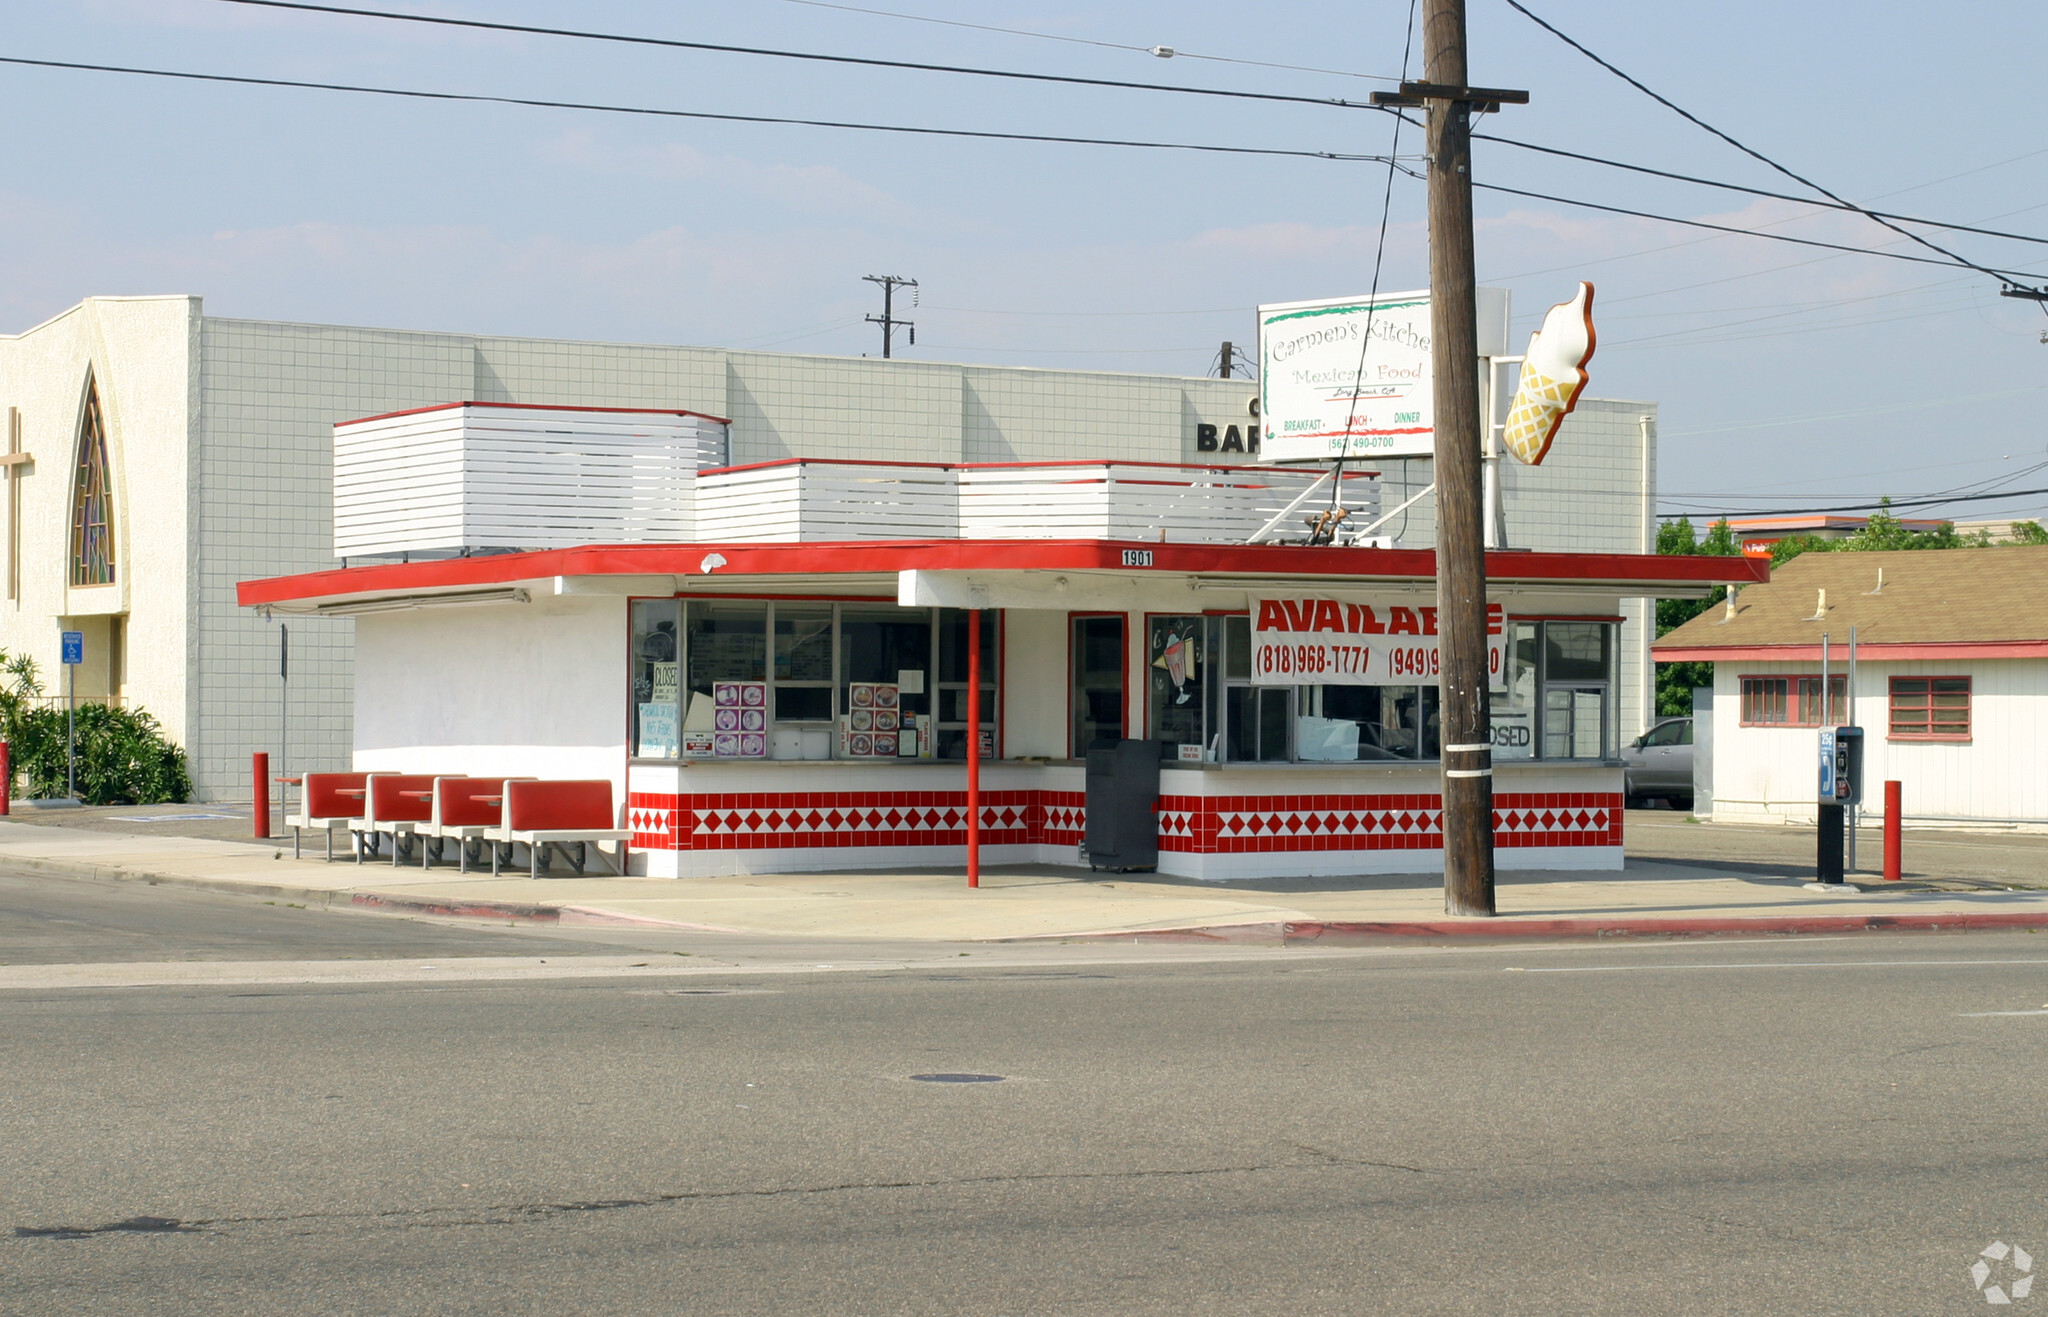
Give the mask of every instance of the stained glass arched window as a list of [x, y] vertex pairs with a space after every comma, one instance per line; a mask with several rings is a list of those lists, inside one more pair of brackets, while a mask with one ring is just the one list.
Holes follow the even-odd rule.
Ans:
[[107, 585], [115, 581], [115, 551], [111, 484], [108, 477], [105, 431], [95, 381], [88, 375], [74, 481], [70, 581], [73, 586]]

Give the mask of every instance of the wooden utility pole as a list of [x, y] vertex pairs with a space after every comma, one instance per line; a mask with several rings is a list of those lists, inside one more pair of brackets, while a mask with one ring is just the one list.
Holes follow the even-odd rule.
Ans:
[[1492, 837], [1492, 782], [1480, 417], [1470, 162], [1470, 118], [1476, 107], [1527, 102], [1526, 92], [1469, 87], [1464, 0], [1423, 0], [1424, 82], [1402, 84], [1400, 94], [1376, 93], [1375, 103], [1426, 106], [1429, 165], [1427, 182], [1434, 383], [1434, 451], [1437, 515], [1436, 554], [1441, 662], [1440, 720], [1446, 913], [1487, 917], [1496, 913]]

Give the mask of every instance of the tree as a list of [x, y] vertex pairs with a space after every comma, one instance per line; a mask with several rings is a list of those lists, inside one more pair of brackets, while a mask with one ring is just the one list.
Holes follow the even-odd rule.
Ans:
[[[1657, 549], [1658, 554], [1691, 554], [1717, 556], [1742, 556], [1741, 544], [1726, 519], [1713, 523], [1704, 539], [1698, 539], [1688, 518], [1681, 517], [1658, 528]], [[1692, 692], [1695, 687], [1712, 685], [1712, 663], [1698, 662], [1658, 663], [1656, 717], [1688, 716], [1692, 710]], [[1725, 597], [1725, 587], [1716, 586], [1702, 599], [1658, 599], [1656, 606], [1656, 634], [1660, 637], [1720, 603]]]

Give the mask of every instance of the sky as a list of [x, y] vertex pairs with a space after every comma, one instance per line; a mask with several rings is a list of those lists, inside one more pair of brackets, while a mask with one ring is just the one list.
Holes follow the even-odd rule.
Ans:
[[[1356, 295], [1372, 286], [1389, 171], [1373, 162], [970, 139], [363, 96], [0, 65], [0, 332], [22, 331], [91, 294], [197, 293], [216, 316], [855, 355], [879, 352], [877, 274], [919, 279], [913, 359], [1208, 374], [1224, 339], [1249, 349], [1259, 303]], [[1599, 341], [1588, 394], [1659, 403], [1661, 510], [1739, 513], [1987, 489], [2048, 489], [2048, 314], [1969, 269], [1803, 247], [1482, 191], [1475, 198], [1479, 280], [1512, 290], [1516, 344], [1583, 278], [1595, 283]], [[1379, 156], [1420, 154], [1420, 133], [1370, 109], [1020, 81], [456, 29], [193, 0], [10, 0], [0, 11], [0, 56], [718, 113]], [[1724, 0], [1712, 5], [1524, 0], [1529, 8], [1641, 82], [1760, 153], [1859, 205], [2048, 238], [2048, 151], [2032, 101], [2048, 11], [2038, 0], [1954, 0], [1937, 8], [1888, 0]], [[359, 0], [366, 7], [746, 46], [1361, 102], [1403, 72], [1408, 0], [1282, 5], [1021, 0], [703, 0]], [[1468, 0], [1473, 83], [1528, 89], [1531, 103], [1480, 120], [1480, 132], [1806, 198], [1812, 193], [1650, 100], [1498, 0]], [[1668, 181], [1479, 142], [1474, 181], [1747, 229], [1943, 260], [1862, 216]], [[1378, 280], [1383, 292], [1427, 284], [1422, 182], [1395, 173]], [[1971, 263], [2048, 277], [2048, 245], [1917, 228]], [[2048, 494], [1940, 506], [1956, 519], [2048, 514]]]

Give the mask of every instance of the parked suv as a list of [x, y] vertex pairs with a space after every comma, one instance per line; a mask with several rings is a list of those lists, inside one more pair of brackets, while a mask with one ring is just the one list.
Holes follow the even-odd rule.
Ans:
[[1634, 740], [1624, 752], [1626, 802], [1631, 809], [1650, 799], [1662, 798], [1675, 808], [1691, 808], [1693, 793], [1693, 721], [1690, 716], [1661, 720], [1647, 732]]

